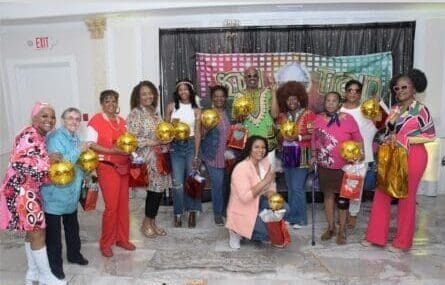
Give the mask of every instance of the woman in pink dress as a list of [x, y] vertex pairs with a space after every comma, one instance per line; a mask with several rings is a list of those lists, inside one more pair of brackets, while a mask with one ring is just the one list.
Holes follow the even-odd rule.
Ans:
[[36, 103], [31, 112], [32, 125], [25, 128], [16, 136], [4, 179], [0, 189], [0, 230], [21, 231], [26, 231], [25, 248], [28, 266], [25, 279], [26, 285], [37, 281], [43, 284], [66, 284], [66, 280], [59, 280], [53, 275], [49, 266], [45, 241], [45, 230], [46, 226], [40, 188], [43, 184], [48, 182], [47, 176], [50, 163], [61, 159], [60, 154], [54, 154], [48, 155], [45, 142], [46, 135], [54, 128], [56, 121], [54, 108], [46, 103]]
[[[408, 197], [403, 199], [399, 199], [397, 218], [397, 230], [391, 246], [387, 249], [392, 252], [399, 252], [409, 250], [412, 245], [415, 228], [416, 202], [416, 195], [419, 183], [427, 164], [427, 154], [424, 143], [433, 141], [435, 138], [435, 130], [431, 115], [426, 107], [415, 99], [416, 92], [423, 92], [426, 88], [427, 80], [423, 72], [415, 69], [404, 75], [398, 75], [392, 79], [392, 90], [395, 94], [398, 103], [393, 106], [386, 122], [387, 129], [386, 136], [386, 141], [390, 143], [394, 143], [407, 149], [408, 153]], [[366, 234], [365, 239], [361, 245], [368, 246], [372, 244], [381, 246], [385, 246], [387, 242], [391, 215], [390, 206], [392, 198], [382, 191], [376, 191]]]
[[[314, 130], [312, 136], [312, 161], [317, 163], [320, 184], [320, 188], [324, 195], [324, 203], [326, 218], [328, 223], [328, 227], [321, 237], [321, 240], [330, 240], [336, 233], [334, 221], [334, 208], [336, 197], [340, 191], [343, 175], [342, 167], [347, 163], [340, 153], [341, 146], [344, 141], [353, 140], [362, 143], [362, 138], [357, 124], [353, 117], [347, 113], [339, 112], [340, 106], [340, 94], [336, 92], [329, 92], [325, 97], [324, 105], [325, 111], [317, 115], [314, 124]], [[337, 235], [337, 244], [342, 245], [346, 243], [346, 216], [349, 205], [349, 200], [341, 197], [337, 197], [337, 207], [339, 211], [340, 228]]]

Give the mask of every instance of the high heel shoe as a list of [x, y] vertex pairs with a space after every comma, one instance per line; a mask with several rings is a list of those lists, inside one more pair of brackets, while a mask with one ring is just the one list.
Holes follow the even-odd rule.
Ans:
[[150, 238], [154, 238], [158, 235], [157, 234], [154, 229], [150, 226], [142, 226], [141, 229], [142, 233], [147, 237]]

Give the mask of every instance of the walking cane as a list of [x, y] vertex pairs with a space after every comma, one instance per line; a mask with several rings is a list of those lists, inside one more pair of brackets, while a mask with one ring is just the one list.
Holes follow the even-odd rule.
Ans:
[[312, 240], [311, 245], [314, 246], [315, 246], [315, 182], [317, 178], [318, 173], [317, 172], [317, 165], [315, 162], [313, 165], [314, 173], [313, 177], [311, 191], [312, 199], [312, 214], [311, 212], [312, 218]]

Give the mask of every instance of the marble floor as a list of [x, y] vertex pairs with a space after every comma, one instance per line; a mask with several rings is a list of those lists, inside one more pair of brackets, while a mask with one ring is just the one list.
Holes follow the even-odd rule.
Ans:
[[[137, 251], [129, 252], [114, 247], [114, 258], [103, 258], [98, 249], [102, 203], [96, 211], [85, 213], [80, 208], [82, 251], [91, 263], [85, 267], [69, 264], [64, 260], [65, 272], [70, 285], [107, 284], [137, 285], [142, 284], [155, 285], [191, 284], [195, 285], [210, 284], [276, 285], [287, 284], [445, 284], [445, 246], [442, 240], [445, 236], [445, 196], [433, 197], [418, 196], [417, 228], [413, 247], [410, 252], [397, 254], [378, 247], [364, 248], [359, 243], [364, 233], [371, 205], [368, 201], [363, 205], [356, 231], [348, 234], [348, 245], [337, 246], [335, 241], [321, 242], [319, 238], [326, 224], [321, 204], [316, 204], [316, 246], [311, 245], [311, 226], [298, 230], [290, 229], [292, 241], [291, 245], [284, 249], [273, 248], [267, 245], [245, 242], [237, 252], [228, 248], [228, 232], [222, 227], [216, 226], [213, 222], [211, 203], [204, 203], [204, 211], [198, 218], [197, 228], [172, 228], [172, 207], [160, 207], [159, 224], [167, 229], [169, 235], [152, 239], [145, 238], [140, 231], [140, 224], [144, 214], [144, 192], [137, 192], [131, 200], [131, 240], [137, 245]], [[26, 264], [22, 235], [0, 232], [0, 285], [23, 284]], [[392, 226], [391, 233], [395, 233]]]

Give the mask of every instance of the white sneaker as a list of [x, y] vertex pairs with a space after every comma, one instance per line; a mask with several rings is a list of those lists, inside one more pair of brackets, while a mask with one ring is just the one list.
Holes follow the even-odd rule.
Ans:
[[229, 244], [230, 248], [235, 249], [240, 249], [240, 245], [241, 237], [240, 235], [231, 230], [229, 230], [229, 236], [230, 234], [229, 240]]
[[302, 226], [298, 224], [294, 224], [293, 226], [292, 224], [292, 228], [295, 229], [302, 229]]

